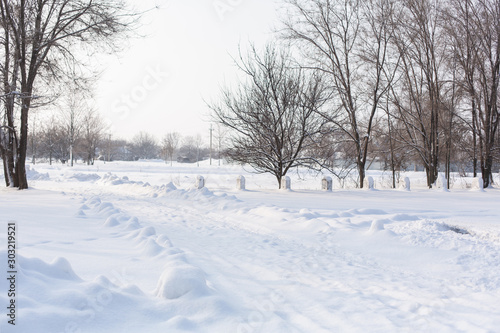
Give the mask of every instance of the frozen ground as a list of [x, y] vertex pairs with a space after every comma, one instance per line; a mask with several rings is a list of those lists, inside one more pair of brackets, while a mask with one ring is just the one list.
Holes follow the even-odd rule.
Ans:
[[[293, 191], [277, 191], [275, 181], [271, 176], [249, 174], [237, 166], [181, 165], [168, 166], [160, 162], [99, 162], [94, 166], [35, 165], [30, 172], [30, 190], [22, 191], [0, 188], [1, 253], [3, 272], [7, 275], [7, 223], [15, 220], [17, 227], [16, 326], [9, 325], [7, 314], [9, 281], [5, 278], [0, 279], [0, 302], [3, 307], [0, 332], [284, 332], [498, 332], [500, 321], [500, 193], [496, 188], [481, 191], [468, 189], [473, 180], [456, 177], [451, 192], [424, 189], [424, 174], [411, 172], [412, 191], [388, 190], [388, 175], [372, 172], [378, 189], [370, 191], [355, 189], [335, 189], [331, 192], [320, 192], [321, 176], [299, 172], [291, 174]], [[198, 191], [193, 186], [197, 174], [205, 175], [207, 188]], [[247, 176], [247, 191], [234, 189], [239, 174]]]

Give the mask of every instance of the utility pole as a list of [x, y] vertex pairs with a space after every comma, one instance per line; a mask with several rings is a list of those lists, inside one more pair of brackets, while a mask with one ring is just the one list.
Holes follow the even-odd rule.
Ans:
[[108, 138], [107, 151], [107, 161], [110, 162], [110, 158], [111, 142], [111, 134], [108, 134]]

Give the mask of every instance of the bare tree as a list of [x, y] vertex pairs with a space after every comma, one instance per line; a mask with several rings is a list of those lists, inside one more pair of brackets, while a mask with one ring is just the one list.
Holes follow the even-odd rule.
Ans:
[[111, 134], [109, 133], [105, 135], [105, 141], [103, 147], [105, 154], [105, 161], [124, 160], [129, 160], [131, 159], [126, 148], [127, 146], [127, 141], [120, 139], [113, 139]]
[[39, 145], [39, 156], [48, 159], [50, 166], [54, 160], [58, 160], [64, 163], [68, 160], [68, 150], [69, 150], [66, 132], [66, 128], [58, 122], [58, 120], [54, 115], [42, 123], [37, 137], [40, 140]]
[[182, 138], [181, 144], [178, 150], [178, 161], [188, 163], [192, 163], [196, 162], [199, 167], [199, 161], [205, 159], [209, 154], [209, 149], [204, 146], [204, 143], [201, 135], [198, 134], [193, 136], [186, 136]]
[[400, 135], [397, 139], [403, 142], [418, 155], [426, 171], [428, 188], [432, 187], [438, 177], [440, 148], [440, 119], [439, 114], [446, 111], [443, 101], [443, 85], [445, 81], [446, 37], [441, 26], [439, 7], [439, 1], [429, 0], [408, 0], [400, 3], [398, 10], [400, 14], [393, 19], [396, 30], [395, 44], [401, 60], [401, 79], [397, 87], [393, 86], [391, 90], [395, 110], [394, 117], [403, 125], [405, 130], [394, 133]]
[[[460, 70], [461, 78], [458, 82], [467, 93], [467, 100], [470, 107], [470, 116], [463, 119], [470, 125], [472, 134], [474, 175], [476, 172], [477, 155], [480, 155], [480, 163], [484, 186], [489, 186], [493, 180], [492, 171], [496, 145], [496, 136], [500, 119], [498, 107], [500, 72], [500, 3], [495, 0], [465, 0], [461, 1], [449, 0], [449, 7], [454, 8], [446, 11], [446, 17], [449, 24], [447, 30], [453, 45], [453, 56]], [[479, 144], [479, 153], [476, 152], [477, 140]]]
[[355, 159], [356, 153], [356, 149], [351, 140], [345, 138], [345, 133], [336, 126], [329, 126], [325, 125], [322, 130], [319, 136], [314, 140], [314, 144], [308, 147], [307, 155], [313, 157], [316, 162], [315, 164], [310, 166], [311, 169], [326, 170], [335, 176], [341, 183], [345, 183], [345, 179], [357, 168]]
[[392, 35], [392, 29], [389, 23], [393, 10], [393, 2], [388, 0], [286, 0], [291, 9], [285, 22], [284, 37], [298, 43], [308, 62], [306, 67], [326, 73], [333, 92], [330, 109], [322, 115], [335, 126], [341, 129], [354, 148], [354, 160], [358, 170], [360, 188], [363, 184], [373, 122], [379, 107], [380, 100], [386, 93], [393, 78], [394, 68], [398, 64], [396, 59], [390, 69], [388, 48]]
[[379, 122], [374, 126], [374, 135], [377, 139], [373, 149], [380, 162], [384, 162], [384, 170], [391, 170], [392, 188], [396, 188], [400, 172], [408, 167], [412, 159], [412, 155], [411, 150], [408, 150], [406, 144], [402, 141], [398, 139], [404, 131], [404, 127], [397, 117], [392, 116], [393, 111], [390, 109], [394, 106], [390, 103], [391, 99], [387, 94], [384, 104], [385, 117], [381, 117]]
[[157, 158], [159, 150], [156, 138], [151, 134], [141, 131], [135, 136], [132, 141], [131, 150], [133, 153], [135, 159], [150, 159]]
[[[75, 88], [69, 90], [67, 95], [64, 99], [64, 104], [61, 108], [62, 118], [67, 133], [69, 148], [69, 165], [73, 167], [74, 157], [74, 150], [82, 131], [86, 126], [85, 131], [91, 131], [85, 123], [93, 122], [93, 111], [87, 111], [87, 115], [84, 110], [88, 108], [83, 100], [84, 95]], [[88, 140], [89, 136], [89, 133], [85, 133]]]
[[[445, 27], [451, 42], [452, 53], [452, 57], [458, 69], [458, 77], [455, 83], [468, 93], [469, 96], [465, 98], [468, 102], [470, 107], [465, 114], [461, 116], [465, 125], [469, 127], [472, 135], [472, 148], [471, 157], [474, 177], [477, 177], [477, 132], [477, 110], [475, 100], [475, 75], [478, 62], [480, 61], [478, 52], [475, 52], [477, 39], [474, 36], [474, 29], [471, 23], [472, 17], [471, 1], [458, 1], [450, 0], [444, 10], [444, 18], [447, 23]], [[451, 6], [453, 10], [446, 7]]]
[[189, 136], [185, 136], [182, 138], [181, 145], [178, 151], [179, 153], [178, 160], [184, 162], [190, 162], [188, 163], [196, 162], [196, 158], [195, 137], [190, 135]]
[[166, 134], [162, 141], [162, 154], [165, 161], [170, 160], [170, 163], [172, 167], [173, 162], [173, 158], [176, 151], [178, 149], [181, 137], [179, 133], [175, 132], [171, 132]]
[[204, 149], [204, 143], [201, 135], [199, 134], [197, 134], [194, 138], [194, 144], [196, 152], [196, 160], [198, 168], [199, 166], [199, 161], [203, 159], [202, 152], [203, 147]]
[[[96, 157], [98, 145], [103, 141], [106, 130], [106, 126], [104, 122], [100, 116], [95, 110], [91, 109], [87, 109], [86, 113], [84, 114], [82, 119], [81, 138], [79, 145], [79, 147], [83, 155], [84, 160], [87, 162], [87, 165], [93, 165]], [[68, 140], [69, 146], [71, 150], [71, 142], [72, 141]], [[73, 156], [70, 154], [70, 158]]]
[[25, 167], [28, 139], [28, 119], [30, 111], [36, 104], [39, 96], [47, 93], [44, 89], [63, 80], [64, 75], [79, 67], [80, 55], [93, 48], [113, 47], [116, 36], [130, 28], [131, 16], [127, 13], [123, 0], [84, 0], [80, 1], [66, 0], [24, 1], [0, 0], [0, 39], [2, 63], [0, 67], [0, 76], [3, 92], [1, 96], [4, 107], [4, 121], [0, 133], [0, 151], [4, 164], [6, 185], [23, 189], [28, 187]]
[[230, 129], [230, 146], [225, 153], [233, 161], [251, 164], [257, 172], [273, 174], [279, 183], [291, 168], [312, 161], [308, 156], [303, 155], [309, 145], [314, 144], [314, 137], [318, 135], [321, 125], [321, 120], [317, 113], [323, 102], [323, 88], [320, 76], [316, 75], [307, 76], [301, 69], [292, 68], [292, 62], [288, 55], [275, 47], [268, 45], [261, 56], [253, 46], [246, 59], [240, 54], [239, 68], [247, 76], [248, 80], [241, 82], [237, 90], [223, 90], [220, 103], [208, 105], [213, 110], [215, 120]]
[[103, 139], [98, 146], [100, 154], [99, 158], [107, 162], [118, 160], [123, 160], [128, 161], [133, 160], [132, 152], [129, 151], [130, 144], [126, 140], [120, 139], [116, 139], [112, 138], [112, 134], [108, 132], [103, 135]]
[[223, 157], [223, 151], [226, 144], [228, 132], [227, 128], [218, 123], [215, 128], [214, 132], [214, 137], [216, 145], [218, 163], [219, 167], [221, 164], [221, 160]]

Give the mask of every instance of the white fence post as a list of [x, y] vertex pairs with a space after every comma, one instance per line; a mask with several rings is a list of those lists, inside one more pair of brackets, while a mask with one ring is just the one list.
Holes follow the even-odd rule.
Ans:
[[205, 185], [205, 180], [203, 176], [199, 175], [196, 178], [196, 188], [198, 189], [202, 189]]
[[373, 177], [369, 176], [366, 176], [364, 180], [364, 184], [363, 184], [365, 189], [369, 189], [370, 190], [374, 189], [374, 181]]
[[410, 179], [407, 177], [405, 177], [400, 183], [400, 188], [406, 190], [406, 191], [410, 191], [411, 190], [410, 185]]
[[237, 181], [237, 189], [240, 190], [245, 190], [245, 177], [243, 175], [239, 175], [241, 176], [238, 176]]
[[448, 188], [447, 178], [443, 175], [439, 175], [439, 176], [436, 183], [437, 183], [437, 187], [442, 189], [442, 191], [447, 192], [449, 191]]
[[289, 190], [291, 189], [291, 182], [290, 177], [286, 176], [285, 176], [281, 178], [281, 184], [280, 189], [284, 189]]
[[474, 178], [472, 184], [472, 188], [480, 191], [484, 191], [484, 185], [482, 177], [476, 177], [478, 178]]
[[332, 191], [332, 178], [328, 176], [324, 176], [322, 180], [322, 190], [325, 191]]

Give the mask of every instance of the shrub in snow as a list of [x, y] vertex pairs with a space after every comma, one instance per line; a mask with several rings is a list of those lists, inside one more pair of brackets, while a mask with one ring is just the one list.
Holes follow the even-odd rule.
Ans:
[[241, 176], [238, 176], [237, 181], [237, 189], [240, 190], [245, 190], [245, 177], [243, 175], [239, 175]]
[[205, 180], [203, 176], [199, 175], [196, 178], [196, 188], [198, 189], [202, 189], [205, 185]]
[[332, 191], [332, 178], [328, 176], [324, 176], [322, 180], [322, 190], [325, 191]]
[[283, 189], [287, 189], [287, 190], [291, 189], [291, 182], [290, 177], [286, 176], [285, 176], [281, 178], [281, 184], [280, 188]]

